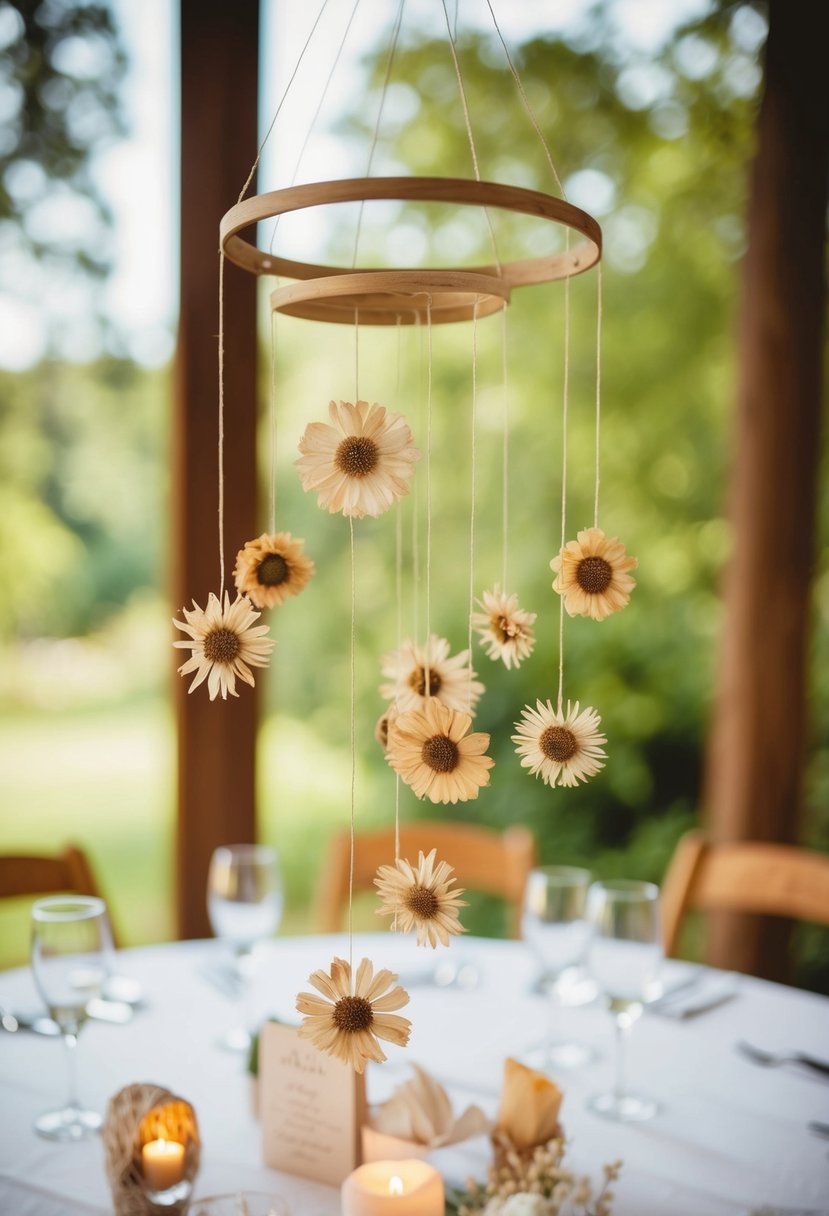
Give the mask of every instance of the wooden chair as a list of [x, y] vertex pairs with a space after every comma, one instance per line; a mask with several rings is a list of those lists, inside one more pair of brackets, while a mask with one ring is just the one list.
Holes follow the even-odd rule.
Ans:
[[669, 866], [662, 888], [663, 937], [666, 955], [674, 955], [677, 949], [684, 916], [690, 909], [735, 911], [779, 916], [829, 925], [829, 857], [792, 846], [762, 842], [737, 842], [714, 845], [700, 831], [691, 831], [681, 839]]
[[[0, 855], [0, 899], [30, 896], [39, 896], [54, 893], [69, 893], [100, 897], [101, 893], [86, 855], [79, 847], [69, 845], [58, 856], [34, 855]], [[115, 939], [115, 933], [110, 912], [110, 925]]]
[[[455, 868], [458, 887], [500, 896], [509, 906], [509, 928], [513, 937], [520, 936], [521, 906], [527, 877], [535, 862], [535, 841], [529, 829], [514, 824], [502, 833], [477, 825], [426, 820], [402, 824], [400, 830], [400, 855], [415, 864], [420, 850], [426, 853], [435, 847], [439, 859], [446, 861]], [[348, 898], [350, 858], [350, 834], [345, 830], [332, 839], [320, 876], [315, 907], [315, 928], [322, 933], [341, 931], [343, 914]], [[394, 856], [394, 828], [359, 834], [355, 851], [354, 892], [371, 890], [378, 866], [391, 863]]]

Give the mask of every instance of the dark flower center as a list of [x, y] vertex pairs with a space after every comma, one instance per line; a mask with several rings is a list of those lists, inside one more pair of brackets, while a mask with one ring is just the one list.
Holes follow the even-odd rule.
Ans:
[[373, 1011], [370, 1003], [366, 998], [359, 996], [346, 996], [339, 999], [333, 1007], [333, 1020], [338, 1030], [348, 1033], [352, 1033], [369, 1028], [373, 1021]]
[[212, 663], [229, 664], [236, 658], [241, 648], [240, 640], [237, 633], [224, 627], [220, 627], [207, 634], [203, 642], [204, 656]]
[[459, 764], [459, 751], [455, 742], [446, 735], [434, 735], [423, 743], [421, 755], [422, 761], [437, 773], [451, 773]]
[[277, 553], [269, 553], [263, 558], [257, 569], [257, 579], [260, 584], [266, 586], [279, 586], [290, 578], [290, 568], [284, 557]]
[[612, 567], [604, 558], [596, 556], [588, 556], [579, 562], [576, 572], [576, 580], [581, 588], [589, 594], [601, 594], [606, 590], [612, 581], [613, 573]]
[[405, 906], [420, 919], [433, 919], [437, 914], [439, 907], [439, 902], [433, 891], [423, 886], [414, 886], [408, 890], [405, 896]]
[[539, 739], [539, 747], [546, 757], [561, 764], [573, 757], [578, 749], [578, 744], [574, 733], [565, 727], [557, 725], [553, 725], [546, 728], [542, 733]]
[[373, 439], [365, 436], [348, 436], [340, 442], [335, 454], [334, 461], [338, 468], [349, 477], [358, 478], [364, 478], [374, 470], [379, 460], [379, 450]]
[[[426, 696], [426, 669], [418, 666], [411, 674], [408, 681], [409, 685], [420, 696]], [[428, 696], [436, 696], [442, 687], [442, 679], [438, 671], [429, 667]]]
[[509, 619], [505, 616], [499, 616], [491, 618], [491, 625], [494, 633], [499, 641], [504, 644], [512, 639], [513, 635], [513, 631]]

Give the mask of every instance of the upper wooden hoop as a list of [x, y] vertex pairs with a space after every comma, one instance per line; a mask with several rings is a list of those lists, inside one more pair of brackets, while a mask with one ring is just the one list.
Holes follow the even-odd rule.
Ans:
[[[601, 255], [602, 231], [593, 217], [566, 201], [541, 192], [499, 183], [440, 177], [388, 177], [337, 180], [291, 187], [245, 199], [226, 212], [220, 224], [220, 247], [229, 261], [254, 274], [280, 276], [316, 284], [316, 291], [284, 298], [278, 290], [273, 308], [326, 321], [354, 321], [354, 308], [359, 307], [361, 323], [392, 324], [407, 311], [412, 316], [411, 296], [441, 294], [444, 306], [431, 310], [434, 322], [471, 318], [475, 300], [482, 296], [471, 284], [460, 287], [461, 298], [450, 303], [446, 296], [458, 295], [457, 288], [428, 285], [429, 275], [461, 275], [503, 280], [505, 289], [493, 293], [489, 283], [482, 292], [491, 302], [490, 313], [503, 306], [512, 288], [553, 281], [579, 274], [596, 264]], [[290, 212], [329, 204], [375, 200], [439, 202], [490, 207], [531, 215], [564, 226], [586, 238], [576, 246], [559, 254], [477, 267], [368, 272], [363, 268], [348, 269], [289, 260], [261, 250], [238, 234], [252, 224]], [[367, 284], [350, 298], [338, 280], [365, 273], [404, 275], [406, 283], [394, 288], [381, 287], [382, 294], [365, 307], [375, 291], [366, 296]], [[478, 315], [486, 315], [484, 300], [479, 298]], [[401, 308], [400, 294], [410, 303]]]

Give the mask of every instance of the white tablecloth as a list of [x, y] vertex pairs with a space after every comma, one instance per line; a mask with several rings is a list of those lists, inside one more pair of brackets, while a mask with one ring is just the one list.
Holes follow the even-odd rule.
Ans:
[[[744, 977], [735, 999], [693, 1019], [678, 1023], [649, 1012], [634, 1029], [629, 1046], [629, 1078], [660, 1101], [663, 1111], [648, 1123], [621, 1126], [603, 1121], [585, 1110], [586, 1096], [611, 1085], [612, 1039], [609, 1015], [597, 1005], [559, 1012], [558, 1035], [593, 1044], [601, 1052], [595, 1063], [557, 1078], [567, 1094], [561, 1115], [569, 1138], [568, 1162], [599, 1179], [602, 1164], [622, 1157], [625, 1164], [616, 1192], [615, 1216], [738, 1216], [758, 1210], [829, 1213], [829, 1143], [808, 1133], [808, 1120], [829, 1121], [829, 1081], [792, 1069], [763, 1069], [744, 1060], [733, 1048], [742, 1036], [772, 1049], [795, 1047], [829, 1058], [829, 999]], [[261, 1163], [260, 1132], [250, 1112], [248, 1079], [240, 1058], [216, 1048], [217, 1037], [238, 1019], [239, 1009], [199, 976], [199, 965], [221, 949], [216, 943], [200, 941], [133, 950], [119, 954], [119, 971], [139, 979], [146, 991], [147, 1005], [126, 1027], [88, 1022], [77, 1051], [83, 1101], [101, 1111], [117, 1089], [133, 1081], [154, 1081], [189, 1099], [196, 1108], [203, 1139], [202, 1168], [195, 1188], [200, 1196], [247, 1188], [282, 1194], [295, 1216], [335, 1216], [340, 1208], [336, 1190], [268, 1170]], [[445, 1083], [458, 1106], [474, 1100], [494, 1115], [504, 1059], [545, 1041], [549, 1023], [549, 1003], [529, 990], [536, 966], [523, 944], [467, 939], [451, 948], [479, 965], [481, 982], [473, 992], [413, 985], [408, 1013], [414, 1026], [408, 1050], [389, 1048], [389, 1064], [368, 1071], [369, 1100], [381, 1100], [407, 1075], [406, 1060], [415, 1059]], [[30, 1034], [0, 1033], [0, 1213], [4, 1216], [100, 1216], [111, 1211], [100, 1139], [66, 1145], [44, 1142], [30, 1130], [35, 1115], [64, 1099], [66, 1075], [61, 1041]], [[292, 1000], [311, 972], [347, 950], [343, 937], [279, 939], [264, 953], [252, 995], [255, 1013], [295, 1020]], [[356, 939], [354, 955], [400, 970], [426, 964], [434, 957], [405, 940], [384, 935]], [[28, 970], [0, 974], [0, 1004], [17, 1009], [37, 1003]], [[440, 1166], [457, 1178], [485, 1172], [484, 1144], [478, 1140], [462, 1151], [442, 1153]]]

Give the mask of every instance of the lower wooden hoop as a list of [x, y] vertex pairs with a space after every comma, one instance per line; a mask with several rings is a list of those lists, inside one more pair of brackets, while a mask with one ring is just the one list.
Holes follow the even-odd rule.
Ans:
[[385, 325], [430, 323], [437, 324], [481, 318], [500, 311], [509, 302], [510, 288], [506, 280], [471, 272], [454, 270], [439, 271], [397, 270], [393, 271], [373, 271], [325, 276], [279, 288], [270, 295], [271, 310], [302, 318], [345, 324]]

